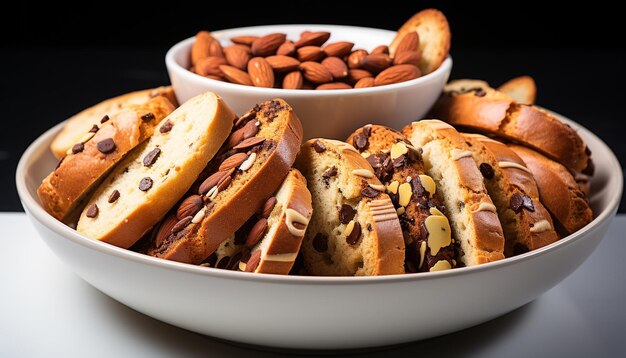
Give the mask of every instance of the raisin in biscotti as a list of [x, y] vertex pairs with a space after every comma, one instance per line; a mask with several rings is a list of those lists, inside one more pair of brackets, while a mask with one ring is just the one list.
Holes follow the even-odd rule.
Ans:
[[442, 214], [445, 210], [439, 199], [435, 198], [436, 185], [432, 178], [425, 173], [424, 164], [419, 150], [412, 146], [406, 137], [397, 131], [380, 125], [367, 125], [355, 131], [346, 141], [352, 144], [371, 165], [377, 178], [385, 185], [386, 191], [394, 204], [402, 227], [406, 247], [405, 268], [407, 272], [426, 272], [454, 268], [457, 263], [456, 249], [451, 234], [449, 222], [446, 216]]
[[199, 264], [208, 257], [226, 240], [251, 217], [258, 208], [275, 192], [289, 172], [298, 152], [302, 139], [302, 126], [292, 108], [284, 100], [276, 99], [258, 105], [236, 120], [233, 130], [217, 156], [208, 164], [184, 198], [177, 206], [177, 222], [167, 237], [152, 242], [147, 252], [149, 255], [181, 262]]
[[410, 124], [404, 128], [403, 132], [414, 146], [423, 150], [423, 157], [427, 173], [438, 183], [438, 189], [441, 193], [440, 197], [446, 207], [452, 227], [452, 234], [459, 241], [460, 247], [459, 258], [467, 266], [490, 262], [503, 259], [504, 239], [502, 228], [497, 215], [495, 206], [486, 191], [482, 176], [472, 157], [472, 153], [468, 149], [464, 136], [447, 123], [437, 120], [424, 120]]
[[83, 136], [87, 132], [95, 125], [100, 126], [102, 121], [105, 116], [111, 117], [124, 108], [135, 105], [142, 105], [157, 97], [163, 97], [170, 101], [175, 107], [179, 106], [172, 88], [168, 86], [132, 92], [108, 99], [82, 111], [68, 119], [63, 128], [55, 137], [51, 143], [50, 148], [53, 154], [59, 159], [65, 156], [67, 151], [71, 149]]
[[470, 149], [484, 179], [487, 190], [497, 209], [499, 218], [504, 231], [505, 241], [504, 254], [508, 257], [534, 250], [558, 241], [558, 237], [549, 213], [539, 200], [539, 194], [535, 180], [531, 172], [526, 166], [523, 160], [504, 144], [481, 135], [473, 134], [465, 134]]
[[95, 187], [114, 165], [118, 163], [127, 153], [151, 136], [159, 122], [174, 110], [174, 106], [164, 97], [159, 96], [142, 105], [132, 105], [118, 111], [110, 116], [102, 117], [89, 129], [84, 131], [79, 139], [76, 139], [55, 170], [44, 179], [38, 190], [38, 194], [43, 207], [46, 211], [59, 220], [65, 220], [79, 207], [81, 202], [91, 190]]
[[77, 230], [89, 237], [126, 248], [132, 245], [164, 216], [167, 212], [188, 189], [220, 147], [229, 134], [235, 115], [219, 97], [208, 91], [191, 99], [174, 111], [161, 122], [150, 139], [139, 146], [118, 164], [98, 188], [82, 213], [78, 223]]
[[375, 176], [370, 165], [351, 145], [340, 141], [325, 139], [313, 139], [303, 144], [295, 166], [305, 175], [313, 200], [313, 214], [302, 245], [301, 252], [305, 270], [311, 275], [342, 276], [386, 275], [404, 273], [404, 241], [400, 224], [394, 207], [382, 184]]
[[575, 232], [589, 223], [593, 220], [593, 214], [585, 195], [578, 186], [576, 181], [570, 172], [563, 166], [530, 149], [516, 145], [508, 145], [525, 163], [532, 173], [538, 186], [540, 199], [552, 216], [557, 230], [562, 236], [566, 236]]
[[487, 86], [469, 88], [465, 88], [466, 80], [461, 80], [461, 86], [454, 81], [445, 87], [444, 92], [433, 108], [433, 117], [441, 119], [453, 125], [458, 126], [491, 135], [505, 138], [532, 148], [559, 162], [574, 172], [580, 172], [587, 175], [593, 175], [593, 165], [590, 152], [581, 138], [575, 130], [546, 111], [531, 105], [518, 104], [510, 97]]

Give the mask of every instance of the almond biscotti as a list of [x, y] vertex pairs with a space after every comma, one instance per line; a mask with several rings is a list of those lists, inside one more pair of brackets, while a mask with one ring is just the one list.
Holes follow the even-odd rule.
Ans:
[[296, 165], [306, 178], [313, 201], [313, 215], [309, 223], [301, 249], [303, 265], [307, 273], [313, 275], [338, 276], [364, 276], [398, 274], [404, 273], [404, 241], [401, 228], [395, 208], [384, 187], [374, 174], [370, 165], [351, 145], [340, 141], [325, 139], [311, 139], [302, 146]]
[[199, 264], [207, 258], [226, 240], [252, 216], [255, 212], [278, 188], [289, 172], [298, 152], [302, 138], [302, 126], [292, 108], [284, 100], [276, 99], [259, 104], [235, 121], [232, 131], [216, 157], [208, 163], [191, 188], [176, 207], [176, 222], [168, 233], [150, 243], [147, 255], [188, 263]]
[[139, 146], [125, 157], [107, 177], [95, 192], [82, 213], [78, 222], [77, 230], [88, 237], [110, 243], [125, 248], [130, 247], [145, 233], [156, 224], [189, 188], [229, 135], [235, 115], [219, 97], [208, 91], [191, 99], [174, 111], [161, 122], [150, 139]]
[[427, 272], [457, 267], [458, 260], [456, 246], [452, 237], [449, 222], [445, 214], [445, 208], [437, 197], [437, 186], [431, 177], [426, 174], [420, 150], [413, 147], [406, 137], [397, 131], [380, 125], [368, 125], [356, 130], [346, 141], [352, 144], [371, 165], [377, 178], [382, 182], [396, 209], [402, 227], [406, 248], [405, 268], [407, 272]]
[[421, 147], [427, 174], [438, 184], [437, 188], [450, 220], [453, 236], [459, 241], [460, 247], [459, 258], [466, 266], [470, 266], [499, 260], [504, 258], [504, 237], [501, 225], [498, 218], [495, 206], [487, 193], [482, 176], [465, 141], [465, 137], [448, 124], [438, 120], [423, 120], [410, 124], [404, 128], [403, 133], [417, 149]]
[[487, 190], [497, 209], [499, 218], [504, 231], [505, 245], [504, 254], [508, 257], [534, 250], [556, 242], [558, 238], [550, 215], [539, 199], [539, 195], [536, 183], [531, 171], [527, 168], [523, 160], [504, 144], [484, 136], [475, 134], [465, 134], [469, 148], [484, 179]]
[[71, 149], [75, 144], [79, 142], [83, 135], [91, 129], [95, 124], [99, 126], [101, 121], [107, 116], [111, 117], [117, 112], [126, 107], [136, 105], [142, 105], [154, 98], [159, 97], [164, 97], [175, 107], [179, 106], [171, 86], [150, 89], [132, 92], [108, 99], [82, 111], [68, 119], [63, 128], [52, 141], [50, 148], [53, 154], [59, 159], [65, 156], [67, 151]]
[[38, 190], [38, 195], [45, 210], [57, 219], [63, 221], [67, 220], [80, 205], [84, 199], [111, 169], [130, 151], [151, 136], [159, 122], [173, 111], [174, 107], [169, 100], [162, 96], [158, 96], [141, 105], [131, 105], [119, 110], [110, 116], [100, 117], [97, 122], [83, 132], [68, 149], [56, 169], [44, 179]]

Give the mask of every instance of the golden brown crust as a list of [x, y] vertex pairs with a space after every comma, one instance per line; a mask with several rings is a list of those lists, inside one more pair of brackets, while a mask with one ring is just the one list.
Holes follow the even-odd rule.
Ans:
[[[67, 154], [58, 167], [44, 179], [38, 190], [38, 194], [43, 207], [46, 211], [59, 220], [63, 220], [68, 217], [79, 204], [82, 199], [95, 187], [114, 165], [124, 157], [127, 153], [152, 135], [156, 125], [174, 110], [174, 106], [164, 97], [158, 96], [143, 105], [134, 105], [120, 110], [104, 123], [97, 122], [98, 129], [94, 136], [83, 144], [84, 149], [74, 154]], [[111, 138], [115, 144], [116, 148], [112, 153], [105, 154], [98, 150], [97, 143], [107, 138]], [[147, 122], [140, 118], [150, 113], [155, 117]], [[82, 142], [78, 139], [75, 144]], [[89, 132], [85, 131], [81, 137]]]
[[[433, 108], [433, 116], [454, 125], [501, 137], [523, 144], [541, 152], [576, 172], [592, 174], [592, 165], [588, 150], [583, 141], [573, 128], [562, 122], [547, 112], [534, 106], [517, 104], [513, 99], [506, 95], [490, 88], [476, 88], [466, 92], [444, 92]], [[553, 138], [559, 138], [558, 142]]]
[[503, 84], [497, 88], [497, 90], [506, 94], [514, 99], [517, 103], [531, 105], [535, 103], [536, 97], [536, 91], [537, 91], [535, 82], [533, 78], [529, 76], [519, 76], [508, 81]]
[[537, 184], [541, 201], [552, 215], [559, 233], [565, 236], [575, 232], [583, 227], [593, 220], [593, 213], [588, 203], [584, 194], [580, 189], [571, 173], [563, 166], [528, 148], [517, 145], [508, 145], [524, 162], [532, 172]]
[[[288, 173], [298, 152], [302, 138], [302, 125], [292, 109], [282, 98], [263, 103], [255, 113], [261, 122], [267, 122], [276, 121], [282, 124], [270, 140], [275, 142], [275, 147], [256, 168], [255, 174], [246, 182], [241, 185], [236, 192], [230, 191], [226, 200], [216, 204], [214, 208], [203, 219], [199, 224], [190, 225], [182, 235], [160, 245], [154, 244], [147, 254], [162, 258], [177, 261], [198, 264], [214, 252], [221, 243], [226, 240], [253, 215], [256, 210], [276, 191]], [[281, 108], [278, 112], [272, 114], [272, 107]], [[277, 114], [271, 121], [269, 115]], [[213, 166], [210, 162], [208, 167]]]
[[106, 115], [113, 116], [114, 113], [125, 107], [133, 105], [141, 105], [146, 103], [155, 97], [162, 96], [166, 98], [177, 108], [178, 104], [173, 89], [169, 86], [155, 88], [137, 91], [128, 93], [112, 98], [106, 100], [84, 110], [69, 118], [61, 131], [55, 137], [51, 143], [50, 148], [57, 159], [63, 158], [66, 154], [66, 151], [71, 148], [85, 133], [91, 129], [93, 125], [100, 125], [100, 120]]

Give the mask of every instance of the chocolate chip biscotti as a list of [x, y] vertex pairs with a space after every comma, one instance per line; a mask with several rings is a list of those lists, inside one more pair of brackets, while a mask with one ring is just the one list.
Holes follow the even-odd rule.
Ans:
[[355, 131], [346, 141], [356, 148], [372, 167], [376, 176], [383, 184], [397, 211], [403, 233], [406, 246], [405, 268], [407, 272], [425, 272], [442, 270], [456, 267], [458, 262], [456, 246], [452, 236], [449, 222], [445, 214], [446, 210], [438, 198], [437, 186], [433, 179], [426, 174], [421, 150], [415, 148], [403, 134], [390, 128], [378, 125], [367, 125]]
[[[149, 255], [182, 262], [199, 264], [211, 255], [223, 242], [231, 237], [277, 189], [289, 172], [298, 152], [302, 138], [302, 126], [292, 108], [284, 100], [276, 99], [259, 104], [235, 121], [232, 131], [216, 157], [207, 165], [181, 202], [177, 204], [177, 222], [166, 236], [152, 242], [147, 252]], [[187, 205], [191, 200], [195, 203], [187, 209]]]
[[122, 160], [98, 188], [82, 213], [78, 222], [77, 230], [88, 237], [126, 248], [130, 247], [161, 219], [189, 188], [230, 133], [235, 115], [219, 97], [208, 91], [189, 100], [164, 119], [150, 139], [139, 146]]

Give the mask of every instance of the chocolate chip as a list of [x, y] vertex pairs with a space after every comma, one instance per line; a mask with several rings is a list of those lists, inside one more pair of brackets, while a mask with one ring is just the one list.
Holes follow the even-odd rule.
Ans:
[[94, 203], [87, 209], [86, 216], [89, 218], [94, 218], [98, 215], [99, 211], [99, 210], [98, 206]]
[[383, 160], [384, 160], [382, 156], [378, 153], [368, 156], [366, 159], [368, 162], [374, 169], [382, 167]]
[[591, 156], [592, 153], [589, 147], [587, 146], [585, 146], [585, 153], [587, 156]]
[[111, 118], [107, 115], [104, 115], [100, 121], [101, 125], [102, 124], [108, 121]]
[[227, 268], [227, 269], [232, 270], [236, 270], [238, 269], [238, 265], [243, 255], [243, 253], [241, 252], [237, 252], [231, 259], [230, 264]]
[[244, 140], [235, 146], [233, 148], [237, 150], [246, 150], [251, 148], [264, 142], [266, 138], [260, 137], [252, 137]]
[[108, 154], [112, 152], [116, 149], [116, 146], [112, 138], [107, 138], [97, 143], [97, 148], [100, 152], [104, 154]]
[[171, 231], [172, 233], [176, 233], [182, 230], [192, 221], [193, 217], [192, 216], [188, 216], [181, 219], [172, 227]]
[[222, 258], [217, 262], [216, 268], [223, 269], [224, 269], [227, 267], [230, 260], [230, 257], [228, 256], [226, 256]]
[[327, 179], [336, 175], [337, 175], [337, 169], [334, 165], [333, 167], [327, 169], [322, 175], [323, 178]]
[[160, 155], [161, 151], [159, 147], [152, 149], [148, 154], [147, 153], [143, 159], [143, 164], [145, 167], [149, 167], [153, 165], [156, 161]]
[[357, 211], [350, 206], [345, 204], [343, 204], [339, 212], [339, 217], [342, 224], [348, 224], [354, 217]]
[[413, 191], [413, 192], [416, 196], [417, 197], [422, 197], [429, 193], [427, 192], [421, 183], [421, 180], [418, 178], [414, 178], [411, 180], [411, 184]]
[[392, 172], [394, 167], [393, 162], [390, 157], [391, 156], [386, 156], [386, 157], [382, 164], [382, 168], [383, 168], [385, 172]]
[[144, 177], [140, 182], [139, 186], [138, 188], [142, 191], [147, 191], [152, 187], [153, 183], [152, 179], [149, 177]]
[[72, 148], [72, 153], [75, 154], [82, 152], [84, 149], [84, 144], [82, 143], [76, 143]]
[[479, 167], [480, 171], [485, 179], [492, 179], [494, 176], [494, 172], [493, 168], [490, 164], [486, 163], [481, 163]]
[[328, 238], [324, 235], [320, 233], [317, 233], [314, 238], [312, 244], [313, 244], [313, 248], [318, 252], [326, 252], [328, 249]]
[[582, 175], [583, 174], [590, 176], [593, 176], [595, 171], [595, 166], [591, 158], [588, 158], [587, 165], [582, 171]]
[[172, 129], [173, 125], [173, 124], [168, 118], [163, 125], [159, 128], [160, 133], [166, 133], [168, 132]]
[[362, 132], [366, 137], [367, 138], [369, 138], [371, 134], [372, 127], [371, 125], [367, 125], [363, 127]]
[[406, 156], [404, 155], [402, 155], [392, 160], [392, 164], [393, 168], [399, 168], [405, 166], [407, 162], [406, 160]]
[[528, 210], [534, 213], [535, 209], [533, 202], [531, 198], [525, 195], [523, 197], [523, 207]]
[[155, 117], [153, 113], [148, 113], [144, 115], [140, 118], [144, 121], [147, 122], [152, 120], [156, 118]]
[[312, 145], [314, 149], [317, 153], [322, 153], [328, 149], [326, 147], [321, 141], [317, 140]]
[[351, 245], [357, 244], [360, 239], [361, 233], [361, 227], [359, 223], [357, 222], [356, 221], [353, 229], [350, 234], [346, 237], [346, 242]]
[[68, 228], [69, 227], [74, 230], [76, 230], [77, 226], [77, 223], [73, 222], [72, 222], [68, 224]]
[[120, 196], [120, 192], [118, 190], [114, 190], [110, 195], [108, 199], [108, 203], [112, 203], [116, 201]]
[[483, 88], [477, 88], [476, 90], [475, 88], [474, 94], [475, 96], [479, 97], [483, 97], [487, 94], [486, 93]]
[[354, 137], [354, 146], [355, 146], [357, 150], [362, 151], [366, 149], [369, 145], [368, 138], [362, 131]]
[[525, 253], [530, 251], [529, 250], [528, 247], [523, 244], [519, 243], [514, 244], [513, 253], [514, 256], [517, 255]]
[[369, 223], [368, 222], [366, 227], [369, 232], [373, 231], [372, 230], [372, 225]]
[[95, 123], [89, 131], [90, 133], [94, 133], [98, 132], [99, 128]]
[[374, 189], [369, 186], [364, 186], [361, 191], [361, 194], [366, 197], [370, 198], [374, 198], [376, 197], [380, 194], [379, 191], [378, 191]]
[[210, 266], [208, 267], [215, 267], [218, 257], [217, 258], [217, 253], [213, 253], [202, 263], [206, 263]]

